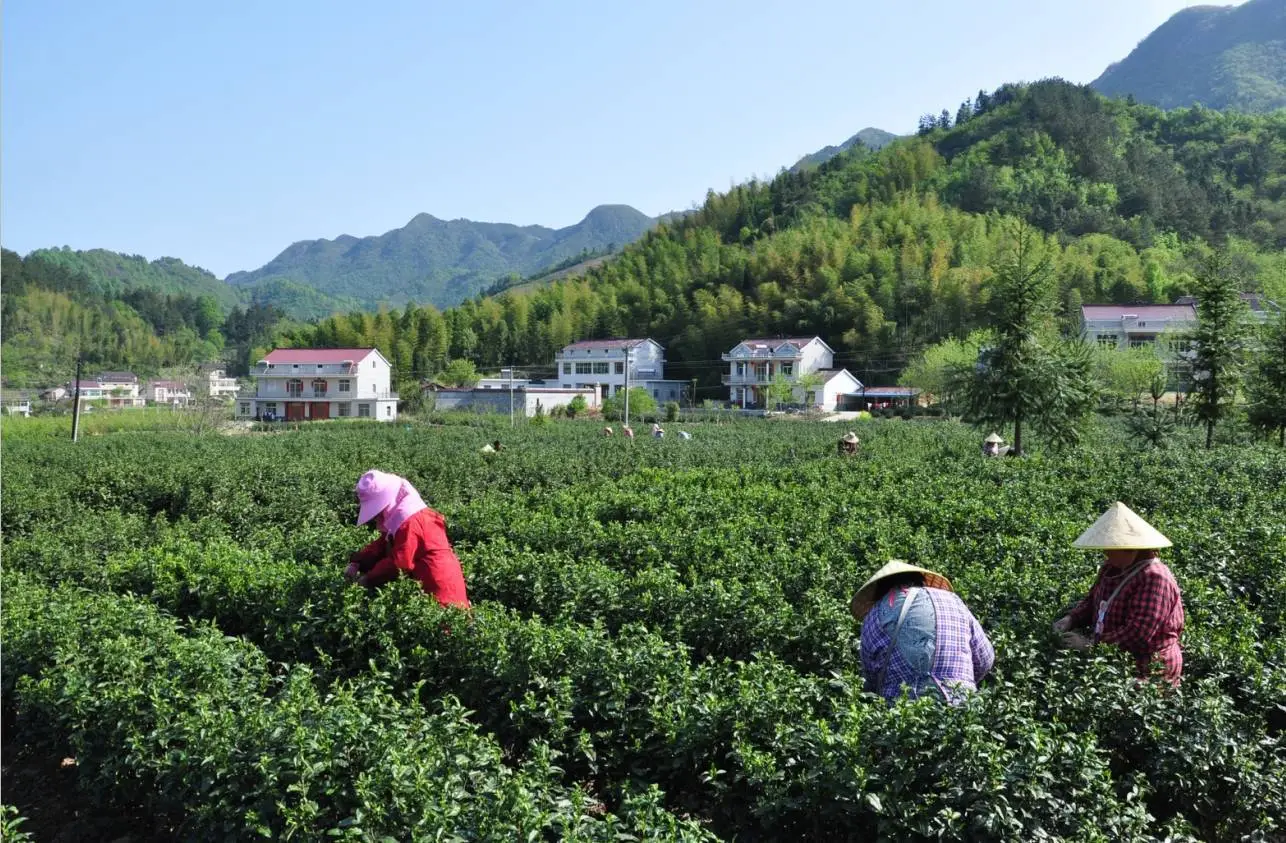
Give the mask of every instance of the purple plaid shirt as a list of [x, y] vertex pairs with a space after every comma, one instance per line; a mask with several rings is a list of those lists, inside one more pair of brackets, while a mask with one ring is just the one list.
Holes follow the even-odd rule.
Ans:
[[[867, 615], [862, 625], [860, 654], [867, 688], [889, 699], [897, 698], [906, 684], [912, 699], [932, 690], [938, 690], [946, 700], [954, 704], [962, 700], [966, 691], [976, 690], [977, 683], [994, 666], [994, 649], [981, 626], [957, 594], [943, 589], [923, 588], [910, 609], [900, 631], [896, 651], [890, 654], [891, 637], [908, 592], [908, 588], [895, 588], [881, 598]], [[887, 658], [882, 687], [876, 687]], [[932, 654], [932, 669], [927, 669], [930, 650]]]

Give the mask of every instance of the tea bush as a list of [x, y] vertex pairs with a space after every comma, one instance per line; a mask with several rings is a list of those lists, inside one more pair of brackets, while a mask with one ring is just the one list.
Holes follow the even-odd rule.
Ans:
[[[64, 716], [54, 702], [92, 669], [126, 670], [95, 640], [129, 638], [138, 662], [185, 665], [180, 672], [138, 674], [155, 696], [128, 704], [131, 717], [166, 717], [212, 729], [176, 699], [183, 688], [223, 687], [219, 705], [249, 723], [243, 737], [260, 755], [219, 755], [246, 795], [176, 789], [197, 806], [182, 814], [193, 833], [262, 823], [309, 838], [350, 818], [310, 808], [282, 781], [265, 780], [254, 764], [292, 765], [302, 749], [253, 730], [273, 717], [295, 717], [291, 740], [321, 747], [353, 743], [372, 788], [359, 810], [391, 836], [491, 821], [550, 836], [601, 833], [765, 839], [1269, 839], [1286, 831], [1286, 635], [1286, 454], [1269, 448], [1133, 452], [1122, 429], [1106, 429], [1083, 451], [1015, 460], [983, 460], [975, 432], [947, 422], [857, 421], [864, 448], [855, 459], [834, 457], [834, 427], [803, 422], [699, 425], [695, 440], [602, 438], [592, 422], [504, 432], [506, 451], [487, 460], [477, 450], [493, 433], [469, 427], [331, 425], [276, 436], [196, 439], [165, 433], [116, 435], [79, 442], [4, 440], [4, 699], [25, 737], [87, 752], [82, 784], [94, 800], [137, 798], [97, 772], [121, 764], [190, 777], [159, 745], [120, 743], [107, 724]], [[945, 710], [928, 701], [886, 704], [864, 691], [848, 597], [888, 557], [908, 558], [947, 573], [997, 645], [997, 670], [967, 706]], [[1115, 499], [1125, 500], [1176, 542], [1163, 555], [1185, 591], [1185, 681], [1178, 693], [1132, 681], [1130, 658], [1109, 649], [1081, 655], [1056, 649], [1048, 625], [1090, 585], [1097, 561], [1069, 543]], [[428, 600], [408, 581], [369, 594], [341, 578], [347, 555], [371, 536], [353, 525], [355, 477], [372, 466], [406, 475], [446, 517], [476, 608], [467, 616]], [[398, 807], [410, 799], [390, 778], [452, 775], [434, 748], [460, 741], [480, 773], [457, 793], [504, 807], [460, 819]], [[365, 730], [429, 736], [423, 760]], [[68, 606], [49, 620], [21, 609], [24, 593]], [[233, 739], [217, 730], [192, 739], [192, 753]], [[342, 777], [319, 756], [320, 776]], [[535, 795], [502, 801], [513, 786]]]

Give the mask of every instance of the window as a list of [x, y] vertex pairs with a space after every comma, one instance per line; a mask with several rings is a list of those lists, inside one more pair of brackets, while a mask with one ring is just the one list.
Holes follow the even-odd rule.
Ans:
[[302, 397], [303, 383], [301, 379], [289, 379], [286, 384], [287, 395], [291, 397]]
[[391, 417], [392, 415], [392, 406], [390, 405], [386, 405], [386, 417]]
[[572, 374], [572, 364], [569, 362], [564, 362], [563, 367], [563, 374]]
[[376, 366], [377, 361], [373, 360], [372, 359], [371, 366], [373, 368], [377, 367]]
[[292, 366], [292, 370], [298, 370], [299, 368], [299, 364], [293, 364]]
[[266, 369], [271, 370], [275, 368], [275, 364], [269, 363], [268, 363]]
[[327, 380], [319, 378], [312, 381], [313, 397], [325, 397], [327, 393]]
[[671, 399], [675, 399], [676, 397], [676, 392], [674, 389], [670, 389], [668, 393], [668, 397]]
[[316, 366], [317, 371], [321, 371], [324, 367], [324, 365], [320, 363], [319, 362]]
[[781, 374], [784, 376], [791, 376], [793, 373], [793, 363], [782, 363], [780, 367], [781, 369]]
[[269, 414], [276, 415], [278, 411], [276, 402], [267, 402], [264, 406], [264, 411]]
[[615, 374], [620, 375], [624, 374], [624, 362], [615, 362], [614, 367]]
[[659, 390], [657, 389], [653, 389], [652, 391], [652, 395], [654, 399], [659, 398]]
[[607, 361], [593, 362], [593, 374], [609, 374], [609, 365]]
[[239, 407], [239, 415], [250, 415], [250, 402], [240, 402]]
[[1097, 337], [1097, 341], [1100, 345], [1112, 347], [1116, 347], [1118, 344], [1118, 336], [1114, 334], [1102, 334]]
[[337, 415], [340, 417], [351, 417], [351, 403], [343, 402], [337, 405], [338, 409]]
[[579, 375], [588, 374], [593, 374], [593, 365], [588, 362], [577, 362], [575, 365], [575, 373]]
[[368, 418], [371, 416], [371, 405], [368, 403], [360, 403], [358, 406], [358, 416]]
[[347, 379], [340, 379], [338, 382], [338, 391], [341, 393], [347, 393], [351, 391], [351, 380]]

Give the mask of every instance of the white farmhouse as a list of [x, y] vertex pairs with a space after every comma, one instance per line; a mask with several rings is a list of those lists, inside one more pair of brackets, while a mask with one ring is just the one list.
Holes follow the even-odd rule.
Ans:
[[239, 393], [239, 385], [236, 378], [227, 377], [225, 369], [217, 369], [208, 372], [208, 397], [218, 399], [234, 397]]
[[269, 352], [254, 368], [257, 385], [255, 395], [237, 398], [236, 414], [238, 418], [267, 417], [292, 421], [318, 420], [334, 418], [366, 418], [390, 421], [397, 419], [397, 394], [390, 391], [391, 365], [375, 348], [312, 348], [278, 349]]
[[1167, 305], [1082, 305], [1082, 336], [1088, 341], [1109, 347], [1122, 349], [1154, 346], [1164, 333], [1173, 336], [1196, 328], [1197, 316], [1193, 303]]
[[834, 352], [820, 337], [802, 338], [753, 338], [743, 340], [721, 358], [730, 364], [729, 372], [723, 376], [723, 383], [729, 387], [731, 402], [744, 409], [764, 408], [767, 388], [779, 377], [796, 384], [801, 377], [811, 375], [814, 385], [806, 391], [802, 386], [794, 390], [794, 401], [822, 410], [834, 410], [852, 402], [863, 385], [844, 368], [833, 368]]
[[148, 383], [145, 393], [146, 399], [157, 404], [168, 404], [174, 406], [184, 406], [191, 402], [192, 396], [190, 388], [182, 382], [171, 380], [156, 380]]
[[109, 407], [116, 408], [140, 408], [146, 405], [145, 397], [140, 393], [140, 385], [137, 376], [130, 372], [104, 372], [97, 375], [97, 380], [101, 387], [101, 397], [106, 399]]
[[555, 355], [558, 386], [563, 389], [594, 389], [601, 398], [611, 397], [626, 386], [627, 374], [630, 388], [642, 388], [660, 403], [682, 399], [687, 381], [666, 379], [664, 375], [665, 358], [663, 346], [649, 338], [639, 339], [616, 339], [580, 341], [566, 346]]

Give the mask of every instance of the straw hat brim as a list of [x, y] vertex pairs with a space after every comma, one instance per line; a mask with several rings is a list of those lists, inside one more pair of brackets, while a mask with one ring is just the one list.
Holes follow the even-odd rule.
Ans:
[[855, 444], [859, 442], [859, 440], [855, 433], [851, 432], [847, 432], [840, 440], [846, 443], [851, 443]]
[[983, 442], [990, 443], [1003, 444], [1004, 441], [1002, 437], [995, 433], [991, 433]]
[[1123, 503], [1117, 501], [1072, 543], [1074, 547], [1085, 549], [1120, 550], [1138, 550], [1171, 548], [1172, 542]]
[[892, 560], [886, 564], [867, 580], [851, 600], [850, 611], [856, 620], [861, 621], [869, 612], [874, 605], [875, 595], [880, 581], [889, 577], [905, 573], [920, 573], [924, 578], [926, 586], [953, 591], [950, 581], [944, 576], [937, 572], [898, 560]]

